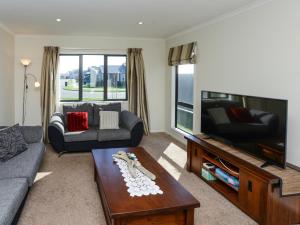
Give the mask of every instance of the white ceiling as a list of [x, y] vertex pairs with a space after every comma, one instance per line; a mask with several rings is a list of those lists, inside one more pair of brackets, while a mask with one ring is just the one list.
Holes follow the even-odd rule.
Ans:
[[[262, 2], [263, 0], [187, 0], [85, 0], [0, 0], [0, 22], [16, 34], [60, 35], [89, 35], [112, 36], [137, 37], [158, 38], [164, 38], [199, 24], [204, 23], [217, 17], [253, 3]], [[55, 18], [61, 18], [63, 22], [57, 23]], [[138, 25], [138, 21], [143, 21], [145, 25]]]

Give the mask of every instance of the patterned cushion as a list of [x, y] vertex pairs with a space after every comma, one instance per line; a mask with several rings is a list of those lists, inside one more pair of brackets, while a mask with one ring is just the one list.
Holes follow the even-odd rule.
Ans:
[[121, 103], [109, 103], [111, 104], [104, 105], [104, 104], [102, 105], [94, 104], [94, 126], [99, 126], [99, 120], [100, 122], [99, 114], [100, 116], [99, 112], [102, 111], [115, 111], [121, 113]]
[[18, 124], [14, 125], [14, 126], [3, 129], [0, 130], [0, 161], [6, 161], [11, 158], [28, 149], [28, 145], [25, 141], [23, 136], [20, 130], [20, 128]]
[[99, 129], [119, 129], [119, 112], [111, 111], [100, 111], [99, 115], [100, 117], [100, 125]]

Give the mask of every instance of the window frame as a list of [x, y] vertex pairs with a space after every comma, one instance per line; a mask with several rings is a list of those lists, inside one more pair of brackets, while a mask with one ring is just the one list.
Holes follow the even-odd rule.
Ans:
[[[178, 99], [178, 82], [179, 80], [178, 75], [179, 77], [178, 71], [178, 67], [181, 65], [176, 65], [175, 68], [175, 123], [174, 125], [176, 129], [178, 129], [183, 132], [187, 133], [188, 132], [182, 129], [177, 126], [177, 110], [178, 106], [182, 106], [193, 110], [191, 111], [194, 111], [194, 105], [188, 104], [183, 102], [179, 102]], [[193, 131], [193, 126], [192, 129]]]
[[[79, 81], [78, 100], [63, 100], [59, 99], [60, 102], [101, 102], [108, 101], [106, 102], [123, 101], [128, 101], [127, 72], [127, 55], [125, 54], [78, 54], [74, 54], [70, 53], [72, 54], [59, 54], [59, 58], [61, 56], [78, 56], [79, 58]], [[104, 91], [103, 96], [103, 100], [99, 100], [87, 101], [83, 100], [83, 86], [82, 88], [83, 82], [83, 56], [85, 55], [103, 55], [104, 59], [104, 65], [103, 84], [103, 89]], [[109, 57], [115, 57], [125, 57], [126, 59], [126, 70], [125, 74], [126, 80], [125, 90], [126, 94], [124, 99], [111, 99], [107, 98], [108, 84], [107, 86], [108, 77], [107, 70], [108, 72], [107, 64], [108, 60], [106, 59]]]

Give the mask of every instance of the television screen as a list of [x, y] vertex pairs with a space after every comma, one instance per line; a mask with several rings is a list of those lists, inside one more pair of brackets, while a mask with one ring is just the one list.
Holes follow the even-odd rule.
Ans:
[[285, 168], [286, 156], [286, 142], [287, 120], [287, 100], [283, 100], [232, 94], [206, 91], [202, 91], [201, 102], [201, 132], [209, 136], [218, 140], [234, 146], [241, 150], [245, 151], [266, 161], [265, 165], [270, 164], [275, 164]]

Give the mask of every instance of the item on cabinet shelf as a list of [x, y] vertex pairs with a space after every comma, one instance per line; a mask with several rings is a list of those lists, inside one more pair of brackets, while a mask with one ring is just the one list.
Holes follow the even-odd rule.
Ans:
[[203, 163], [203, 167], [208, 170], [211, 170], [215, 169], [215, 165], [211, 163]]
[[216, 179], [210, 172], [203, 168], [202, 168], [201, 172], [201, 176], [204, 178], [209, 181], [215, 181]]
[[230, 176], [230, 175], [219, 168], [216, 168], [215, 173], [218, 178], [227, 183], [233, 186], [234, 188], [239, 189], [239, 180], [236, 178], [232, 176]]
[[217, 158], [222, 165], [229, 171], [234, 174], [239, 175], [239, 173], [235, 171], [234, 171], [225, 165], [223, 161], [219, 158]]

